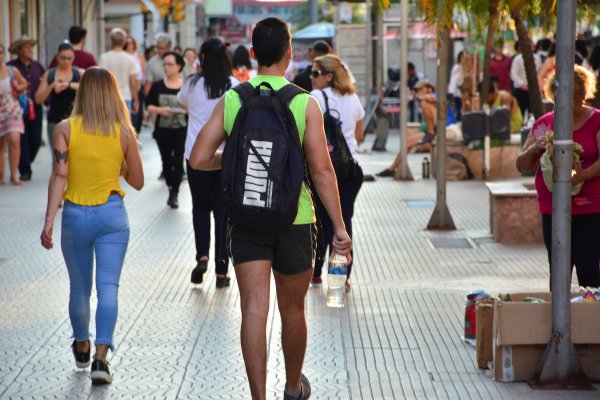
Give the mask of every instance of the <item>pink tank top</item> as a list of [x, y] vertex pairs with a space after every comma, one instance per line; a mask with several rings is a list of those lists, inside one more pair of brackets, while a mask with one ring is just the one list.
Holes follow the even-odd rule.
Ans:
[[[594, 109], [594, 113], [589, 118], [579, 129], [573, 132], [573, 141], [580, 144], [583, 148], [581, 159], [582, 168], [586, 169], [598, 159], [598, 150], [596, 139], [600, 130], [600, 110]], [[572, 196], [572, 215], [600, 213], [600, 177], [599, 176], [586, 180], [579, 195]], [[538, 165], [535, 176], [535, 187], [537, 192], [539, 209], [541, 214], [546, 215], [552, 215], [552, 193], [548, 191], [543, 179], [542, 173]], [[549, 130], [554, 131], [554, 113], [552, 112], [543, 116], [536, 121], [531, 129], [536, 139], [545, 134]]]

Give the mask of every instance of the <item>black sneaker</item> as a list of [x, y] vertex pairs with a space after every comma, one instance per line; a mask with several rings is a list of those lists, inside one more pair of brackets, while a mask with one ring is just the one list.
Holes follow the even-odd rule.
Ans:
[[218, 277], [217, 275], [216, 282], [216, 288], [222, 288], [229, 287], [230, 285], [230, 280], [231, 278], [227, 276], [222, 277]]
[[171, 192], [168, 199], [167, 204], [168, 205], [173, 209], [177, 209], [179, 205], [178, 202], [178, 194], [173, 192]]
[[199, 284], [202, 283], [204, 273], [206, 273], [208, 266], [208, 260], [200, 260], [196, 266], [193, 270], [191, 274], [191, 282], [195, 284]]
[[92, 362], [91, 371], [91, 376], [92, 384], [97, 385], [108, 384], [112, 383], [112, 377], [109, 370], [108, 363], [97, 359]]
[[72, 346], [72, 350], [75, 360], [76, 366], [79, 368], [87, 368], [90, 364], [90, 360], [91, 346], [88, 339], [88, 350], [84, 352], [81, 352], [77, 351], [76, 341], [73, 341]]
[[284, 395], [283, 399], [286, 400], [302, 400], [309, 399], [311, 394], [311, 386], [309, 381], [307, 377], [303, 374], [301, 374], [300, 382], [301, 388], [301, 392], [298, 398], [288, 394], [284, 391]]

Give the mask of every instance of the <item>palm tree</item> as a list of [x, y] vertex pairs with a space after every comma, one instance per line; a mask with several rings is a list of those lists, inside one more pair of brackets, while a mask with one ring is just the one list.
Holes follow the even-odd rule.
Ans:
[[489, 0], [487, 6], [487, 11], [489, 14], [488, 27], [486, 39], [483, 68], [482, 94], [481, 95], [482, 102], [484, 102], [488, 95], [491, 77], [491, 55], [494, 43], [494, 36], [498, 26], [498, 21], [500, 12], [499, 8], [500, 0]]
[[426, 229], [442, 229], [451, 230], [456, 229], [448, 208], [446, 200], [446, 128], [447, 106], [447, 88], [446, 84], [448, 76], [448, 59], [450, 43], [450, 30], [452, 23], [452, 14], [455, 0], [423, 0], [419, 4], [429, 21], [436, 23], [437, 31], [437, 48], [438, 56], [437, 79], [437, 98], [436, 159], [437, 168], [436, 179], [436, 205]]

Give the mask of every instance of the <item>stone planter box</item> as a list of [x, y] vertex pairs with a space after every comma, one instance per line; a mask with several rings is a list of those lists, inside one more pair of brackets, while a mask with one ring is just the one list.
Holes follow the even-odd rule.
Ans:
[[490, 229], [495, 240], [500, 243], [543, 243], [541, 220], [537, 203], [536, 192], [533, 186], [533, 178], [507, 181], [491, 182], [486, 183], [490, 196]]

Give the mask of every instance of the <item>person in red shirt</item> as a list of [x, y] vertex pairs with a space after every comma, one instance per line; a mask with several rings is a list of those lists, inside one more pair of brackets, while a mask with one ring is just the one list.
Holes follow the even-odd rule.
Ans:
[[[75, 54], [75, 58], [73, 62], [73, 66], [83, 69], [87, 69], [97, 65], [95, 57], [90, 53], [83, 50], [85, 43], [85, 38], [87, 34], [87, 30], [85, 28], [78, 26], [71, 26], [68, 33], [69, 41], [73, 46]], [[57, 58], [55, 54], [48, 68], [53, 68], [57, 66]]]
[[511, 87], [510, 70], [512, 61], [511, 57], [507, 56], [503, 51], [503, 41], [496, 41], [494, 46], [492, 59], [490, 66], [490, 75], [498, 78], [498, 89], [506, 91], [511, 92]]

